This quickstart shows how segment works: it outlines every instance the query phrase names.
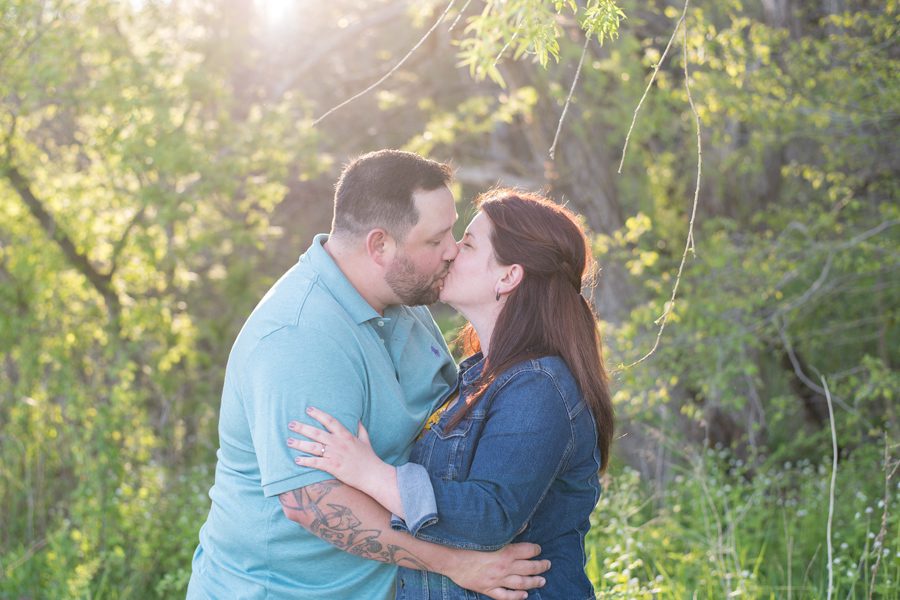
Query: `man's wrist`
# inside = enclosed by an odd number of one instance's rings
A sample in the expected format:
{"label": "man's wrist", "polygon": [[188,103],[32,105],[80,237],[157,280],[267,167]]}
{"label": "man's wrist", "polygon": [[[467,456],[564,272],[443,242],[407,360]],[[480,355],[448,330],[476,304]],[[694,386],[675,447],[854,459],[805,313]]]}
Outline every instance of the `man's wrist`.
{"label": "man's wrist", "polygon": [[460,549],[456,549],[444,546],[439,546],[441,555],[439,560],[433,562],[437,563],[435,571],[447,577],[455,582],[458,581],[457,575],[465,572],[465,557],[468,551]]}

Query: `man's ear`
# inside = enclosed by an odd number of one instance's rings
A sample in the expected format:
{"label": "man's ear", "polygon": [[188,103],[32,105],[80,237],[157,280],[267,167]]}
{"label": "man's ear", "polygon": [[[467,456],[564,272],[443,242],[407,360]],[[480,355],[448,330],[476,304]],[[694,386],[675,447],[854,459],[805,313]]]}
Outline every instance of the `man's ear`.
{"label": "man's ear", "polygon": [[497,291],[502,295],[510,294],[521,282],[524,276],[524,270],[520,264],[514,264],[504,268],[505,272],[498,283]]}
{"label": "man's ear", "polygon": [[365,240],[367,253],[373,262],[383,267],[392,262],[396,249],[396,243],[393,237],[385,230],[381,228],[375,228],[368,232]]}

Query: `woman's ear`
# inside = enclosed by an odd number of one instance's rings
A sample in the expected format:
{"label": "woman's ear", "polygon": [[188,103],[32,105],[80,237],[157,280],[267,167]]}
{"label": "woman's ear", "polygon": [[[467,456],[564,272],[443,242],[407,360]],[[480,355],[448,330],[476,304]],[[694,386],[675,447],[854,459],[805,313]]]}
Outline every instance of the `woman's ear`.
{"label": "woman's ear", "polygon": [[506,295],[512,292],[521,282],[524,276],[524,270],[520,264],[514,264],[504,268],[505,272],[498,283],[497,292],[502,295]]}
{"label": "woman's ear", "polygon": [[381,228],[375,228],[368,232],[365,240],[367,253],[374,263],[382,267],[386,266],[392,262],[396,248],[396,243],[391,235]]}

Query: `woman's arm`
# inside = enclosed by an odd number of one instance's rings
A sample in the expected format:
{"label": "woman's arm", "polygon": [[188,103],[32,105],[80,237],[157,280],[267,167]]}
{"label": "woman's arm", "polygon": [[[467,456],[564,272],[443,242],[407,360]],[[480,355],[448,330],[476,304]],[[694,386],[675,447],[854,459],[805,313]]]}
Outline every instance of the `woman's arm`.
{"label": "woman's arm", "polygon": [[295,458],[296,464],[321,470],[329,473],[342,482],[367,494],[392,513],[405,520],[405,512],[398,485],[397,471],[395,467],[382,461],[373,450],[366,430],[360,422],[358,436],[355,436],[336,419],[317,409],[309,407],[307,413],[324,426],[325,430],[295,421],[288,424],[290,430],[306,437],[308,441],[288,437],[288,445],[307,454]]}
{"label": "woman's arm", "polygon": [[[313,455],[320,454],[322,446],[326,447],[324,458],[302,457],[297,459],[298,464],[324,470],[371,496],[402,519],[410,516],[417,525],[409,529],[416,537],[442,544],[471,549],[496,549],[511,541],[524,527],[563,465],[573,443],[571,425],[566,406],[553,378],[544,371],[523,371],[509,379],[493,400],[482,431],[468,476],[464,481],[450,481],[435,477],[426,479],[407,477],[398,479],[397,469],[382,462],[371,450],[361,428],[359,440],[334,420],[319,411],[309,413],[331,431],[300,425],[292,430],[312,437],[313,442],[292,441],[292,446]],[[436,518],[420,519],[420,515],[405,515],[402,497],[432,496],[436,502]],[[327,449],[334,444],[333,454]]]}

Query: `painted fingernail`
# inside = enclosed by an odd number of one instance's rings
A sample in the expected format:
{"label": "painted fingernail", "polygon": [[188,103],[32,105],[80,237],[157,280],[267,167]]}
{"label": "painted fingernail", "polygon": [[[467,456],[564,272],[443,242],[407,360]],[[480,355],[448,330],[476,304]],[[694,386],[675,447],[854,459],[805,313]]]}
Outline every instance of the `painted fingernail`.
{"label": "painted fingernail", "polygon": [[291,429],[296,429],[299,425],[300,424],[296,421],[291,421],[288,426],[290,430]]}
{"label": "painted fingernail", "polygon": [[314,409],[312,408],[314,407],[307,407],[306,410],[307,413],[312,413]]}
{"label": "painted fingernail", "polygon": [[300,464],[302,464],[302,458],[300,457],[298,457],[294,459],[294,462],[299,465]]}

